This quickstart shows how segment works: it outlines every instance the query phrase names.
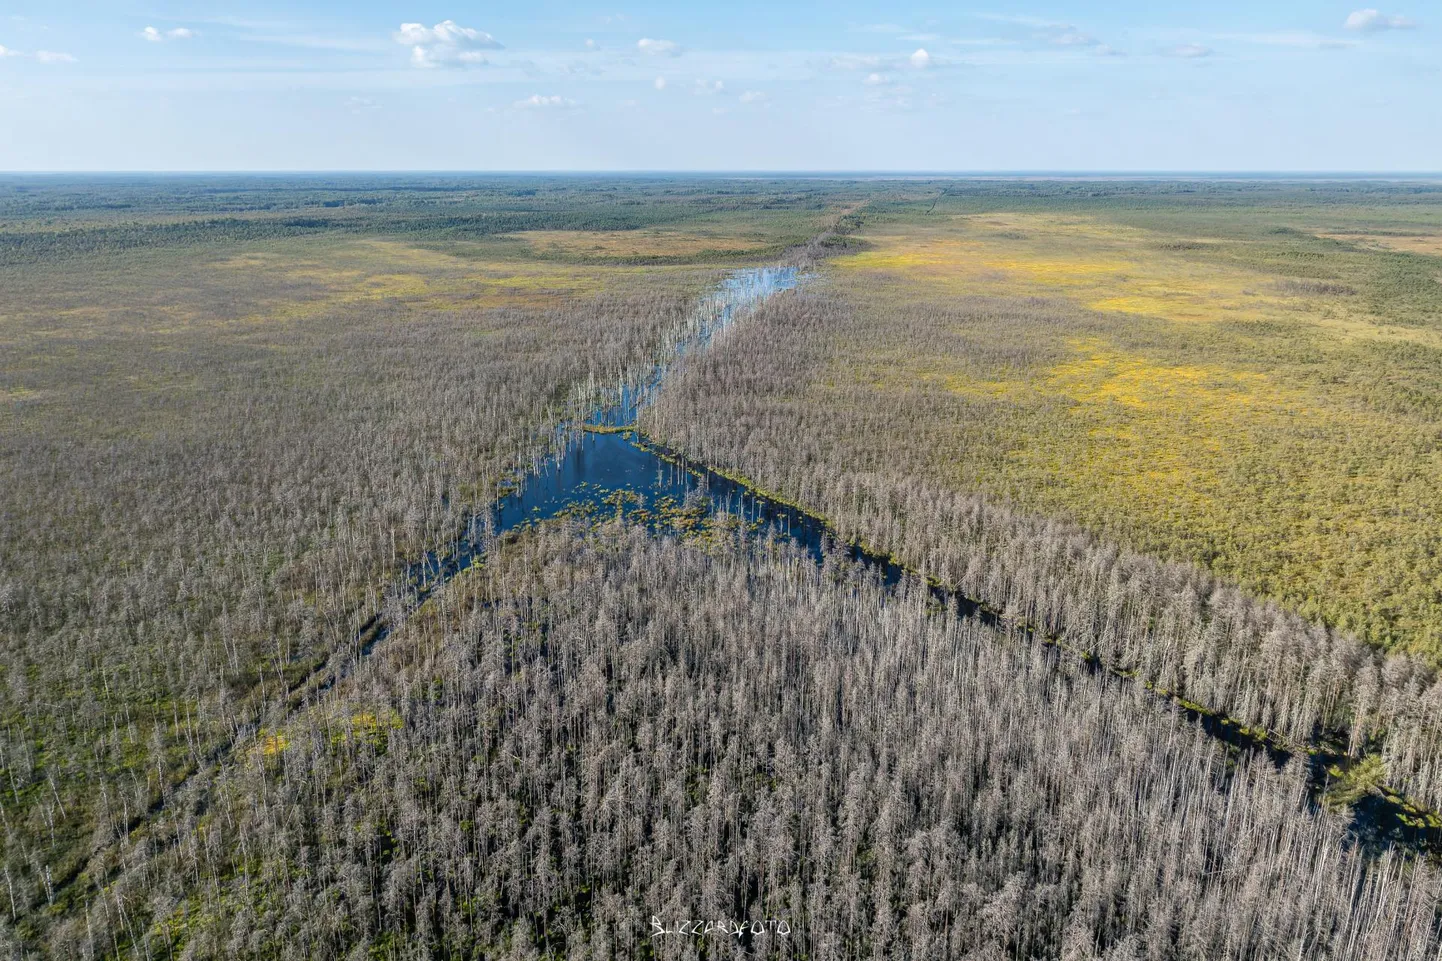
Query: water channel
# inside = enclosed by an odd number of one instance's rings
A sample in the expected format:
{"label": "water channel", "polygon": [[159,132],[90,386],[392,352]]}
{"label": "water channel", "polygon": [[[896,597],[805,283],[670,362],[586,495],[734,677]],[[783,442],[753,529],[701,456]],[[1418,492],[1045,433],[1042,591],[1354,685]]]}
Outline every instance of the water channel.
{"label": "water channel", "polygon": [[[642,376],[617,387],[582,424],[562,425],[560,453],[513,480],[510,490],[469,524],[467,535],[448,552],[429,554],[408,570],[410,611],[462,570],[479,560],[493,539],[566,514],[596,520],[618,514],[661,531],[724,516],[752,530],[793,541],[820,563],[832,551],[864,565],[892,587],[908,574],[897,562],[841,541],[823,519],[760,494],[737,481],[642,439],[632,427],[640,411],[652,400],[666,378],[760,304],[806,280],[793,266],[735,270],[702,302],[658,362]],[[1442,858],[1442,831],[1403,819],[1397,803],[1381,796],[1367,796],[1353,808],[1353,828],[1359,840],[1380,847],[1391,843]],[[1199,723],[1208,734],[1242,752],[1262,752],[1280,767],[1298,751],[1226,718],[1198,710],[1175,697],[1159,692],[1158,696]],[[1058,658],[1071,656],[1053,640],[1009,622],[977,602],[933,584],[929,589],[938,603],[1043,644]],[[1320,803],[1329,767],[1353,763],[1343,752],[1314,744],[1306,756],[1313,804]],[[367,635],[364,651],[386,636],[394,626],[377,617]],[[1082,655],[1084,667],[1096,673],[1118,673]]]}

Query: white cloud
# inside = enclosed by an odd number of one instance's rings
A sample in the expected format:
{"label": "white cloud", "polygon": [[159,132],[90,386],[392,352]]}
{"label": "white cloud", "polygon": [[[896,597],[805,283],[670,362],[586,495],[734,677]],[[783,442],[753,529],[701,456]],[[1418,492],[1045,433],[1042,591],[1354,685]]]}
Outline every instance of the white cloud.
{"label": "white cloud", "polygon": [[764,91],[748,90],[742,93],[739,98],[741,103],[758,103],[766,101],[768,97]]}
{"label": "white cloud", "polygon": [[710,95],[722,93],[724,90],[724,82],[720,80],[708,81],[698,78],[693,88],[693,92],[698,95]]}
{"label": "white cloud", "polygon": [[643,38],[637,42],[637,48],[639,52],[654,55],[679,56],[682,52],[681,47],[673,41],[661,39]]}
{"label": "white cloud", "polygon": [[1384,14],[1373,8],[1366,8],[1352,12],[1345,21],[1346,29],[1362,32],[1372,32],[1391,29],[1409,29],[1416,26],[1416,22],[1404,16]]}
{"label": "white cloud", "polygon": [[1206,58],[1214,52],[1209,48],[1197,43],[1187,43],[1170,48],[1164,52],[1169,56],[1188,59]]}
{"label": "white cloud", "polygon": [[198,34],[189,28],[179,27],[166,31],[162,31],[152,26],[146,26],[138,35],[149,42],[159,43],[168,40],[182,40],[194,38]]}
{"label": "white cloud", "polygon": [[585,48],[589,51],[595,51],[599,49],[599,47],[595,40],[589,38],[584,41]]}
{"label": "white cloud", "polygon": [[34,58],[41,63],[71,63],[76,62],[76,58],[68,53],[50,51],[46,50],[39,50],[34,54]]}
{"label": "white cloud", "polygon": [[667,87],[667,82],[665,78],[661,76],[657,76],[653,83],[654,88],[659,91],[663,90]]}
{"label": "white cloud", "polygon": [[420,23],[403,23],[395,35],[396,42],[409,45],[424,44],[466,46],[477,48],[500,49],[501,45],[488,33],[456,24],[453,20],[446,20],[428,29]]}
{"label": "white cloud", "polygon": [[353,96],[347,99],[346,104],[347,109],[354,115],[359,115],[381,109],[381,105],[379,102],[369,98],[357,96]]}
{"label": "white cloud", "polygon": [[513,102],[513,106],[520,109],[570,109],[578,106],[576,101],[557,95],[548,95],[533,94],[531,97]]}
{"label": "white cloud", "polygon": [[474,50],[462,50],[454,51],[448,48],[417,45],[412,48],[412,62],[416,67],[429,68],[440,66],[480,66],[489,63],[484,55]]}
{"label": "white cloud", "polygon": [[883,57],[874,55],[843,54],[831,57],[827,62],[829,69],[843,71],[865,71],[869,74],[882,74],[893,71],[941,69],[963,66],[964,62],[954,58],[932,54],[923,48],[919,48],[908,56]]}
{"label": "white cloud", "polygon": [[867,86],[881,86],[891,83],[891,79],[888,75],[874,72],[867,75],[863,82]]}
{"label": "white cloud", "polygon": [[453,20],[446,20],[429,28],[420,23],[403,23],[393,35],[394,41],[411,47],[413,65],[424,67],[481,65],[487,62],[481,50],[502,49],[502,45],[486,32],[456,24]]}

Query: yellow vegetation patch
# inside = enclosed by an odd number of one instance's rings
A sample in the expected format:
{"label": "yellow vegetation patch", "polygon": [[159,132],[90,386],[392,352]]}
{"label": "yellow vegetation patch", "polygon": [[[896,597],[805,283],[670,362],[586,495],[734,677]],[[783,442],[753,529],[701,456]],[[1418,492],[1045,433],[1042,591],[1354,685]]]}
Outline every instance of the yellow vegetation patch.
{"label": "yellow vegetation patch", "polygon": [[1243,457],[1267,442],[1265,438],[1323,416],[1305,392],[1283,386],[1261,373],[1196,364],[1162,363],[1142,355],[1116,350],[1097,340],[1073,341],[1078,357],[1055,367],[1036,386],[1042,396],[1063,398],[1070,403],[1069,416],[1079,428],[1067,435],[1079,445],[1071,447],[1063,465],[1054,465],[1058,447],[1021,445],[1015,456],[1061,467],[1068,473],[1059,480],[1111,489],[1109,511],[1167,517],[1200,527],[1216,516],[1216,505],[1221,498],[1250,496],[1244,489],[1230,489],[1223,468],[1229,458]]}
{"label": "yellow vegetation patch", "polygon": [[[865,235],[870,249],[834,260],[842,278],[864,279],[865,288],[904,284],[908,290],[939,295],[1036,296],[1065,299],[1097,311],[1140,315],[1187,323],[1250,321],[1304,324],[1343,336],[1410,341],[1442,346],[1442,339],[1435,331],[1397,326],[1365,312],[1354,297],[1303,284],[1287,284],[1279,278],[1197,256],[1193,249],[1213,242],[1172,236],[1086,217],[1015,213],[951,217],[939,224]],[[1420,253],[1427,238],[1406,238]]]}
{"label": "yellow vegetation patch", "polygon": [[604,280],[594,272],[564,265],[523,260],[471,260],[392,242],[369,240],[360,242],[326,245],[316,254],[251,252],[219,262],[216,266],[228,270],[263,273],[273,281],[282,281],[288,296],[264,306],[249,317],[254,320],[295,319],[314,315],[340,307],[391,300],[414,301],[438,308],[516,306],[544,306],[601,289]]}
{"label": "yellow vegetation patch", "polygon": [[868,235],[866,239],[874,248],[834,259],[833,266],[842,270],[859,271],[884,270],[902,272],[909,276],[919,276],[933,282],[941,282],[946,276],[963,274],[978,265],[985,249],[979,242],[963,240],[952,237],[927,235]]}
{"label": "yellow vegetation patch", "polygon": [[285,734],[276,732],[263,736],[260,743],[262,756],[274,756],[284,752],[289,746],[290,742]]}
{"label": "yellow vegetation patch", "polygon": [[373,711],[362,711],[353,713],[350,718],[353,729],[359,731],[375,731],[383,727],[398,728],[402,726],[400,716],[393,710],[385,709],[379,714]]}
{"label": "yellow vegetation patch", "polygon": [[656,229],[604,231],[543,230],[519,232],[508,236],[524,242],[535,253],[546,256],[589,257],[612,259],[691,256],[707,252],[741,252],[765,248],[768,244],[764,237],[705,232]]}
{"label": "yellow vegetation patch", "polygon": [[889,270],[899,272],[907,283],[918,282],[953,293],[1066,297],[1094,309],[1138,313],[1184,321],[1263,317],[1276,311],[1289,298],[1261,289],[1265,279],[1247,271],[1210,264],[1162,248],[1161,239],[1134,228],[1114,227],[1076,218],[1012,215],[1006,218],[960,218],[941,228],[927,228],[897,235],[867,236],[874,249],[837,259],[837,266],[847,271]]}
{"label": "yellow vegetation patch", "polygon": [[1126,273],[1133,265],[1125,261],[1113,260],[1100,261],[1052,259],[999,259],[987,257],[980,262],[988,270],[1000,270],[1028,281],[1059,287],[1089,286],[1101,279],[1124,281]]}
{"label": "yellow vegetation patch", "polygon": [[373,711],[362,710],[351,713],[341,732],[332,738],[335,743],[342,743],[349,740],[363,741],[377,747],[384,746],[390,731],[399,729],[404,725],[400,715],[392,709],[384,708]]}
{"label": "yellow vegetation patch", "polygon": [[1185,409],[1195,413],[1217,405],[1233,411],[1239,405],[1297,412],[1307,409],[1305,395],[1280,391],[1266,376],[1253,372],[1190,364],[1160,364],[1139,355],[1120,353],[1097,340],[1073,341],[1073,347],[1082,355],[1076,360],[1055,367],[1046,381],[1047,393],[1059,393],[1081,403],[1117,403],[1136,408],[1163,406]]}
{"label": "yellow vegetation patch", "polygon": [[[865,234],[868,249],[833,259],[832,286],[872,324],[869,339],[854,332],[814,387],[846,397],[848,384],[881,394],[901,411],[918,402],[933,421],[934,468],[945,482],[1015,502],[1030,512],[1070,516],[1148,552],[1198,561],[1252,590],[1384,643],[1435,651],[1442,642],[1442,610],[1437,603],[1442,457],[1427,406],[1437,394],[1422,352],[1377,347],[1380,340],[1442,349],[1442,331],[1409,317],[1375,314],[1369,265],[1353,251],[1243,230],[1212,251],[1205,241],[1077,217],[1027,213],[955,217],[905,226],[882,225]],[[1307,277],[1268,270],[1306,265]],[[902,308],[919,302],[936,307],[936,314]],[[1371,365],[1369,377],[1357,377],[1357,364]]]}

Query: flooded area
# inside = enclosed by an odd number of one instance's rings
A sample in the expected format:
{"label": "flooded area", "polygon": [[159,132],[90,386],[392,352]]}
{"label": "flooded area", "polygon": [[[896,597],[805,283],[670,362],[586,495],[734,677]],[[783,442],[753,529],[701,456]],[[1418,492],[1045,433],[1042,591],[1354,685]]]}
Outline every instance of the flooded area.
{"label": "flooded area", "polygon": [[584,429],[572,437],[562,455],[543,464],[531,474],[517,479],[517,489],[500,499],[488,519],[489,532],[501,536],[519,527],[567,514],[593,515],[620,510],[644,521],[704,507],[708,513],[724,511],[751,522],[780,523],[788,534],[799,520],[800,512],[780,509],[716,474],[682,466],[671,456],[642,441],[630,427],[661,386],[666,376],[686,363],[687,358],[701,352],[740,318],[770,297],[796,287],[803,279],[793,267],[736,270],[704,300],[663,360],[644,376],[615,390],[613,399],[585,420]]}
{"label": "flooded area", "polygon": [[[610,391],[610,398],[580,424],[565,424],[560,429],[566,439],[561,453],[513,480],[513,489],[471,520],[465,536],[448,553],[431,554],[410,568],[405,610],[412,611],[459,572],[480,561],[494,539],[564,516],[592,523],[619,516],[660,533],[690,533],[721,517],[759,536],[772,536],[793,542],[820,564],[830,555],[859,563],[889,586],[897,585],[909,572],[893,559],[841,540],[822,518],[758,493],[743,483],[646,440],[632,426],[667,378],[760,303],[805,281],[793,267],[739,269],[708,295],[656,364],[643,375]],[[1360,842],[1380,848],[1390,843],[1442,857],[1442,831],[1414,817],[1402,798],[1380,795],[1364,797],[1353,809],[1353,831]],[[1167,693],[1154,690],[1157,697],[1196,722],[1212,737],[1238,751],[1263,753],[1279,768],[1299,754],[1295,749]],[[927,587],[937,603],[1042,644],[1058,660],[1074,654],[1026,625],[1011,623],[976,601],[932,583]],[[1320,805],[1337,766],[1350,767],[1351,759],[1334,748],[1313,744],[1304,756],[1311,804]],[[388,635],[393,626],[378,617],[366,630],[365,651]],[[1079,656],[1083,669],[1128,678],[1087,655]]]}
{"label": "flooded area", "polygon": [[[838,545],[824,521],[797,508],[760,495],[736,481],[647,442],[632,427],[640,411],[650,402],[665,380],[750,311],[774,295],[794,289],[806,279],[793,267],[761,267],[736,270],[703,299],[651,369],[611,390],[607,399],[580,424],[561,424],[562,452],[512,480],[511,489],[485,510],[472,517],[463,536],[449,551],[430,553],[408,569],[403,610],[412,610],[464,569],[480,561],[494,539],[564,515],[595,521],[619,514],[659,531],[689,529],[721,515],[758,533],[770,532],[800,544],[819,562],[830,549],[870,563],[888,585],[899,581],[904,571],[895,562],[867,555],[860,547]],[[366,628],[365,650],[387,636],[394,626],[379,618]]]}

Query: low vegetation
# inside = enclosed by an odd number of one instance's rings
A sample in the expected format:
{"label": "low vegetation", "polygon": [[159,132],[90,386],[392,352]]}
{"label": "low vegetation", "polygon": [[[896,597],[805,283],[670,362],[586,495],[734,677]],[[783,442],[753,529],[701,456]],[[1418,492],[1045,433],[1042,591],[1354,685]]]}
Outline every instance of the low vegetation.
{"label": "low vegetation", "polygon": [[[1442,949],[1437,866],[1355,830],[1366,805],[1391,804],[1425,824],[1442,808],[1442,498],[1434,481],[1442,424],[1442,260],[1432,251],[1442,193],[1428,185],[435,178],[0,178],[0,826],[4,829],[0,945],[15,957],[653,956],[1096,958],[1435,958]],[[821,565],[685,502],[625,521],[626,495],[506,540],[411,612],[406,566],[485,530],[477,513],[559,440],[556,428],[624,374],[647,366],[727,266],[763,260],[802,264],[812,279],[748,317],[670,377],[639,426],[649,438],[825,518],[841,533],[1002,615],[987,623],[941,609],[919,580],[891,591],[835,553]],[[1154,691],[1273,735],[1297,752],[1289,766],[1213,741]],[[656,924],[760,922],[764,932],[663,935]],[[1338,762],[1319,797],[1307,792],[1307,748]]]}
{"label": "low vegetation", "polygon": [[[950,486],[987,493],[1036,513],[1067,516],[1149,553],[1197,563],[1302,613],[1387,647],[1436,655],[1442,648],[1442,495],[1433,482],[1442,418],[1442,260],[1360,248],[1286,226],[1322,216],[1269,207],[1227,220],[1176,216],[1164,222],[1100,205],[1094,212],[951,214],[943,202],[931,216],[883,220],[861,232],[870,249],[835,261],[833,290],[855,310],[851,328],[836,332],[825,367],[806,385],[823,405],[850,389],[905,406],[927,394],[926,429],[940,449],[930,473]],[[1381,216],[1365,209],[1353,213],[1364,224]],[[1030,310],[1020,298],[1047,300],[1045,308]]]}

